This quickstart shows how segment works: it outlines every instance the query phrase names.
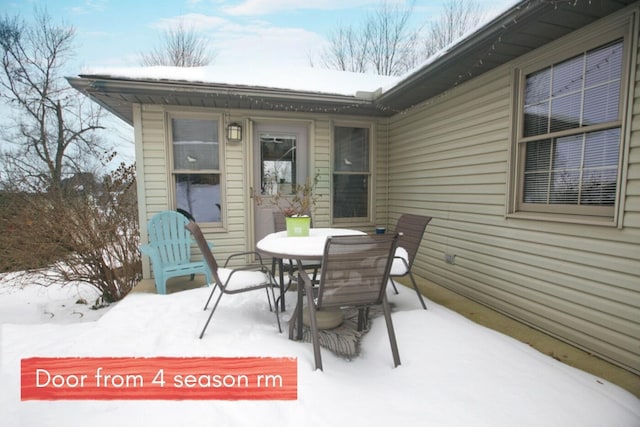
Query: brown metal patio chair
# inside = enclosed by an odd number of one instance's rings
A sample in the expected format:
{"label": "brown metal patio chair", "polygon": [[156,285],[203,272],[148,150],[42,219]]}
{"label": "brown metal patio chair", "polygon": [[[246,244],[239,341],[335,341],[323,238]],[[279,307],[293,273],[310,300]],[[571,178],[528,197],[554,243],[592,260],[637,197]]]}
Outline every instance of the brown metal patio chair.
{"label": "brown metal patio chair", "polygon": [[[206,310],[216,290],[221,290],[200,335],[202,339],[223,294],[235,294],[262,289],[266,290],[270,311],[274,311],[271,302],[271,298],[276,301],[274,290],[276,285],[270,270],[263,263],[260,254],[256,252],[244,252],[232,254],[227,258],[223,267],[219,268],[218,264],[197,223],[191,221],[185,226],[193,236],[213,277],[213,288],[203,310]],[[241,267],[226,268],[230,261],[236,257],[243,257],[250,254],[255,256],[258,264]],[[275,306],[276,317],[279,331],[282,332],[278,310]],[[269,291],[272,293],[270,298]]]}
{"label": "brown metal patio chair", "polygon": [[[322,365],[318,335],[318,321],[317,314],[325,310],[333,310],[352,307],[358,309],[359,313],[358,325],[360,330],[363,327],[370,307],[376,305],[382,305],[395,366],[400,365],[400,359],[391,317],[390,308],[386,295],[386,287],[393,256],[399,237],[390,235],[359,235],[357,236],[336,236],[328,238],[325,246],[319,283],[317,287],[302,267],[299,272],[303,280],[307,297],[307,307],[314,351],[315,367],[322,370]],[[292,318],[292,322],[299,322],[298,310],[303,310],[298,306]],[[303,325],[298,324],[299,329]]]}
{"label": "brown metal patio chair", "polygon": [[426,310],[426,305],[418,288],[414,277],[411,270],[428,223],[431,221],[432,217],[410,214],[402,214],[398,221],[394,232],[399,235],[398,247],[395,254],[390,274],[390,280],[396,294],[398,293],[396,286],[392,279],[395,277],[409,276],[423,308]]}

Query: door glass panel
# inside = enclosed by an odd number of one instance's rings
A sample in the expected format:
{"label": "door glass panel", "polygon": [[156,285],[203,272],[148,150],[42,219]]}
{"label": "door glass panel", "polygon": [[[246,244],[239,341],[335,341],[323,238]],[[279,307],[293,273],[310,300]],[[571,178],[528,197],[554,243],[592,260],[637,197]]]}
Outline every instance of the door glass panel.
{"label": "door glass panel", "polygon": [[261,193],[264,195],[274,195],[279,193],[283,195],[291,194],[297,183],[297,167],[296,163],[297,145],[297,139],[295,135],[264,133],[259,134],[260,142],[261,166]]}

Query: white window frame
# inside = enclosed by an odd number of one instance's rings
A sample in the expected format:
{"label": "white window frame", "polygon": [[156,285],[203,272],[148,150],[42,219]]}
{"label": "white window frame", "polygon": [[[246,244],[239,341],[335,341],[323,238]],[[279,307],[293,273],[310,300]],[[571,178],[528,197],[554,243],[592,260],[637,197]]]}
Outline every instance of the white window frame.
{"label": "white window frame", "polygon": [[[210,222],[200,222],[200,225],[209,228],[224,228],[226,222],[225,207],[226,204],[224,162],[225,156],[224,150],[225,146],[224,131],[223,127],[224,123],[222,114],[215,114],[200,112],[184,112],[168,111],[166,114],[166,146],[168,162],[167,185],[169,197],[169,203],[173,210],[177,209],[177,200],[175,176],[179,174],[217,174],[220,178],[220,221]],[[216,121],[218,124],[218,150],[219,160],[218,169],[203,169],[196,172],[188,169],[176,169],[175,165],[173,141],[173,119],[191,119]]]}
{"label": "white window frame", "polygon": [[[331,220],[333,224],[344,225],[368,225],[372,223],[374,204],[373,200],[375,192],[375,175],[374,171],[375,165],[375,140],[376,140],[374,123],[370,122],[350,121],[333,121],[331,124],[331,159],[330,168],[331,172],[330,176],[331,213]],[[368,129],[368,146],[369,154],[368,163],[369,167],[367,172],[357,171],[351,174],[363,175],[367,175],[368,179],[367,210],[367,217],[335,218],[336,207],[334,205],[335,196],[334,191],[334,178],[336,174],[350,175],[346,172],[337,172],[335,169],[335,158],[337,154],[335,150],[335,127],[346,127]]]}

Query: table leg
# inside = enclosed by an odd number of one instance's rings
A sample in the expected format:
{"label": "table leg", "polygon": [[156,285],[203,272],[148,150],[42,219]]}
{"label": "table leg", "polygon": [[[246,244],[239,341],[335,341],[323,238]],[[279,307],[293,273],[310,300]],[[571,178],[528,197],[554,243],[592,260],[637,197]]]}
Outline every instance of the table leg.
{"label": "table leg", "polygon": [[[298,272],[297,295],[297,303],[296,307],[297,323],[297,339],[298,341],[302,340],[303,334],[303,305],[304,283],[301,276]],[[302,270],[302,263],[298,260],[298,268]]]}
{"label": "table leg", "polygon": [[279,262],[279,278],[280,282],[281,298],[280,304],[281,302],[281,311],[284,312],[285,310],[285,297],[286,291],[284,283],[283,261],[280,257]]}

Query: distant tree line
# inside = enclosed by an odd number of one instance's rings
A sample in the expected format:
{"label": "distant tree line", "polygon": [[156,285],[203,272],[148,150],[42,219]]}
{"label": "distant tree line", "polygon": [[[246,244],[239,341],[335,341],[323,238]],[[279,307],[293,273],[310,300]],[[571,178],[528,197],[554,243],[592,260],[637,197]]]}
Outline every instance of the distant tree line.
{"label": "distant tree line", "polygon": [[384,0],[373,12],[366,14],[361,22],[340,25],[329,35],[329,44],[319,54],[318,65],[325,68],[362,73],[375,73],[379,75],[401,75],[413,69],[425,60],[458,39],[472,29],[482,21],[484,14],[479,4],[471,0],[451,0],[444,4],[442,14],[421,25],[412,25],[411,18],[415,16],[415,0],[405,6],[398,2],[392,2]]}
{"label": "distant tree line", "polygon": [[[328,37],[328,45],[312,55],[310,62],[312,66],[361,73],[374,73],[380,75],[401,75],[412,69],[429,57],[450,44],[475,27],[485,17],[481,6],[473,0],[450,0],[443,5],[442,13],[436,17],[427,17],[428,22],[416,23],[415,0],[406,5],[400,2],[383,0],[378,6],[364,16],[362,21],[338,25]],[[217,53],[209,47],[209,40],[204,33],[181,21],[176,25],[164,30],[161,35],[161,43],[148,51],[144,51],[139,54],[141,66],[164,66],[193,67],[209,65],[215,61]]]}

